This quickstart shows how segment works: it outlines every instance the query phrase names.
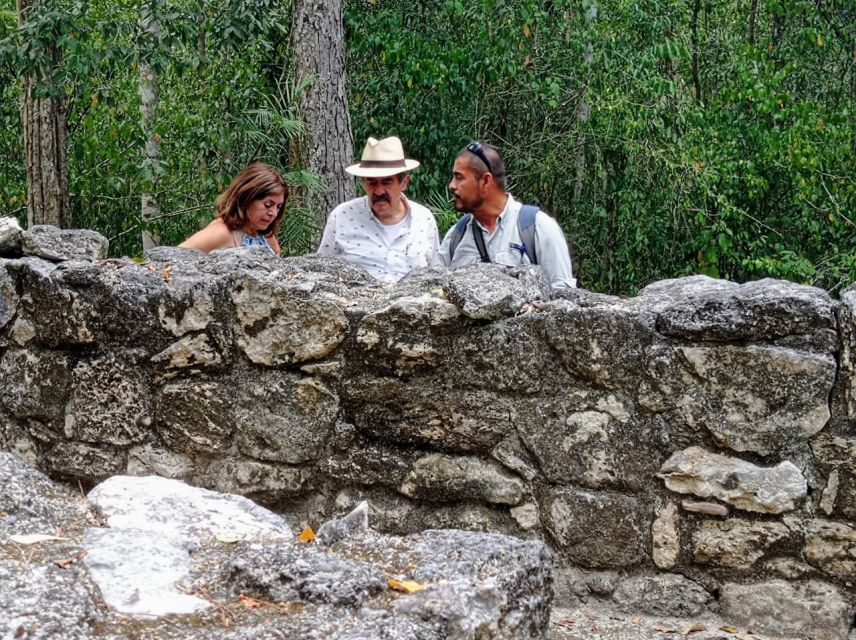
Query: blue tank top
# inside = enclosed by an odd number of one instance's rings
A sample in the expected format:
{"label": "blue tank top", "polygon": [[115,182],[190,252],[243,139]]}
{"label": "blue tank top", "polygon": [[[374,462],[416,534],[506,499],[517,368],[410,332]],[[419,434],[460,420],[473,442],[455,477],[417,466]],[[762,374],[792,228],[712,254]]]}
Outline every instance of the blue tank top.
{"label": "blue tank top", "polygon": [[242,237],[241,242],[236,246],[246,246],[250,247],[257,246],[264,247],[270,252],[275,254],[274,250],[267,241],[265,237],[261,235],[252,236],[247,234],[242,231],[239,231]]}

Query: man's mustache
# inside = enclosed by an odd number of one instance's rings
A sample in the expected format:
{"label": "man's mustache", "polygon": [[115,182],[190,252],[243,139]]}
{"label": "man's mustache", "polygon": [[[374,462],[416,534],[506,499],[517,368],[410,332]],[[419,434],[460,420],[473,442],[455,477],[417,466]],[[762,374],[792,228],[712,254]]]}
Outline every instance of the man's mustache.
{"label": "man's mustache", "polygon": [[390,202],[390,199],[388,195],[383,194],[383,195],[372,196],[372,204],[377,203],[383,201]]}

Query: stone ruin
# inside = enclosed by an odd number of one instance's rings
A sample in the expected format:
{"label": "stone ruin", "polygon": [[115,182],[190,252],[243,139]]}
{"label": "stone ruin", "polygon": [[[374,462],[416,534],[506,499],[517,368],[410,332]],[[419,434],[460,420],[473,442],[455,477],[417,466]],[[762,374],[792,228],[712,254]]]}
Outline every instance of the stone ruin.
{"label": "stone ruin", "polygon": [[0,446],[52,477],[89,488],[114,476],[161,476],[216,491],[245,496],[284,516],[295,531],[349,512],[366,500],[379,535],[408,537],[427,530],[459,529],[539,541],[551,549],[557,602],[604,599],[616,607],[662,615],[692,615],[710,609],[769,633],[844,640],[853,626],[856,567],[856,287],[845,290],[837,301],[820,289],[771,279],[741,285],[700,276],[657,282],[626,299],[574,290],[552,296],[541,269],[483,265],[452,271],[423,269],[388,287],[337,258],[280,258],[247,249],[211,253],[158,247],[142,261],[105,259],[106,245],[96,237],[42,228],[6,233],[0,228],[0,316]]}

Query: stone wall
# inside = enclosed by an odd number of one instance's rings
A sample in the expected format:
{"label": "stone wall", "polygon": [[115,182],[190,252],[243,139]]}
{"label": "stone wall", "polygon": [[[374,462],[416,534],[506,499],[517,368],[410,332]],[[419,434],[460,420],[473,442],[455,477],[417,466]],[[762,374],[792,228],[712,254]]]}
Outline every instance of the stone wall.
{"label": "stone wall", "polygon": [[190,250],[155,248],[144,262],[100,259],[101,253],[65,255],[53,245],[44,251],[31,229],[0,258],[0,449],[14,451],[48,474],[88,485],[115,474],[158,474],[220,491],[243,494],[284,513],[293,525],[314,524],[369,500],[373,525],[395,535],[436,527],[457,527],[545,539],[559,558],[558,599],[602,597],[636,610],[693,615],[707,606],[771,632],[846,639],[856,597],[856,287],[834,300],[823,290],[775,280],[736,284],[699,276],[654,283],[629,300],[574,290],[552,301],[539,268],[508,270],[492,266],[414,272],[395,286],[383,286],[341,260],[309,257],[282,259],[245,249],[203,255]]}

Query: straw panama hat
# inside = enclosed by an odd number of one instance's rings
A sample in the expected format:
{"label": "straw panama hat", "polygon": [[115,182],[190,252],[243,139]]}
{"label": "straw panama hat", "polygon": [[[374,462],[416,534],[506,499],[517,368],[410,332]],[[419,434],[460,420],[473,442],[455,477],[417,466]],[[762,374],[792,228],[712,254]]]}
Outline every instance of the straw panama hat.
{"label": "straw panama hat", "polygon": [[361,161],[346,168],[345,172],[358,177],[386,177],[409,171],[418,167],[420,162],[410,159],[405,159],[402,143],[398,137],[393,136],[378,140],[369,136],[362,154]]}

